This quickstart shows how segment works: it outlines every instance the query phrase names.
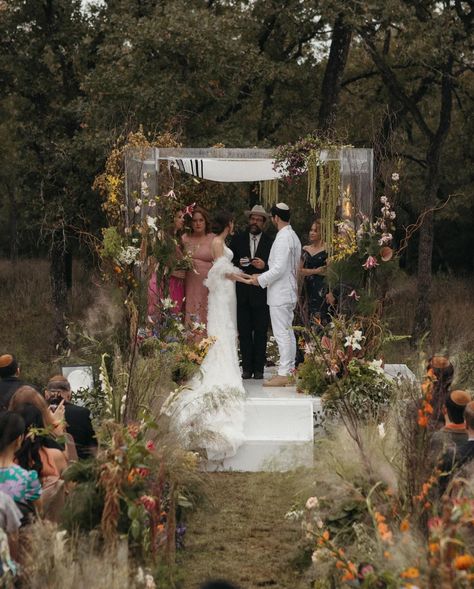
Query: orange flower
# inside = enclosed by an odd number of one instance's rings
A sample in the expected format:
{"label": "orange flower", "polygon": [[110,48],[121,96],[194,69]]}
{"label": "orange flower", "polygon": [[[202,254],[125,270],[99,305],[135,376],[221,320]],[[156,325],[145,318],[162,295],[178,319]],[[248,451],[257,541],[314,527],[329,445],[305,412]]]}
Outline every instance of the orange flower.
{"label": "orange flower", "polygon": [[439,543],[435,542],[429,544],[429,549],[430,553],[434,554],[434,553],[438,552],[440,548]]}
{"label": "orange flower", "polygon": [[419,577],[419,570],[415,567],[411,567],[403,571],[400,575],[400,577],[410,579],[414,579]]}
{"label": "orange flower", "polygon": [[400,522],[400,531],[405,532],[409,530],[410,526],[409,522],[406,517],[405,519],[402,520],[401,524]]}
{"label": "orange flower", "polygon": [[474,566],[474,557],[468,554],[464,554],[457,557],[454,562],[454,568],[458,570],[466,570]]}
{"label": "orange flower", "polygon": [[420,427],[427,427],[428,423],[428,420],[426,416],[424,416],[420,409],[418,413],[418,418],[417,422]]}
{"label": "orange flower", "polygon": [[343,569],[345,567],[345,563],[343,561],[339,560],[337,560],[335,565],[337,569]]}
{"label": "orange flower", "polygon": [[376,511],[374,513],[374,517],[377,523],[385,522],[385,518],[386,519],[383,515]]}
{"label": "orange flower", "polygon": [[355,579],[356,577],[354,574],[349,571],[346,571],[346,572],[341,578],[342,581],[351,581]]}
{"label": "orange flower", "polygon": [[385,559],[390,560],[392,557],[391,553],[388,551],[384,551],[383,555]]}
{"label": "orange flower", "polygon": [[427,402],[425,402],[424,405],[424,409],[425,413],[430,414],[430,415],[433,414],[433,408],[431,404]]}
{"label": "orange flower", "polygon": [[322,538],[326,541],[328,541],[330,538],[330,534],[328,530],[325,530],[322,535]]}

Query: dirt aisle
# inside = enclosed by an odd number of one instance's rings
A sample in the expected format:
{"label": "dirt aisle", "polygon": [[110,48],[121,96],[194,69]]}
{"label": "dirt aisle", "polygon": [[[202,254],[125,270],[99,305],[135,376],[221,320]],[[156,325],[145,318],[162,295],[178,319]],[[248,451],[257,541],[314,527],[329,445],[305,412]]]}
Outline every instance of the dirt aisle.
{"label": "dirt aisle", "polygon": [[295,554],[300,535],[299,525],[285,519],[285,514],[304,491],[301,484],[305,477],[297,474],[249,473],[217,473],[209,475],[209,505],[196,510],[189,519],[185,550],[179,555],[179,567],[184,578],[183,589],[196,589],[203,581],[213,578],[222,578],[237,584],[240,589],[254,589],[265,587],[280,589],[296,589],[303,586],[290,561]]}

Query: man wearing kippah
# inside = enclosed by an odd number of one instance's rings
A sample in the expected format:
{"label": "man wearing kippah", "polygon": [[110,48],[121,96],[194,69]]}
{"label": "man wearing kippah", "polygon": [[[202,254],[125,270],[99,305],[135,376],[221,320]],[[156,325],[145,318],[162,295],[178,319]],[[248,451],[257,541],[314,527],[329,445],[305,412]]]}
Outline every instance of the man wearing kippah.
{"label": "man wearing kippah", "polygon": [[7,410],[11,399],[16,390],[25,384],[19,377],[20,369],[16,358],[10,354],[0,355],[0,410]]}
{"label": "man wearing kippah", "polygon": [[269,270],[261,274],[255,274],[250,277],[249,282],[262,288],[267,288],[267,302],[269,306],[273,333],[279,349],[280,361],[277,375],[268,380],[264,381],[263,386],[279,387],[286,386],[289,382],[289,377],[293,372],[295,367],[296,347],[296,339],[292,327],[294,312],[297,301],[297,275],[301,252],[301,244],[299,239],[289,223],[290,219],[290,208],[284,203],[278,203],[271,208],[271,218],[278,231],[272,247],[268,261]]}

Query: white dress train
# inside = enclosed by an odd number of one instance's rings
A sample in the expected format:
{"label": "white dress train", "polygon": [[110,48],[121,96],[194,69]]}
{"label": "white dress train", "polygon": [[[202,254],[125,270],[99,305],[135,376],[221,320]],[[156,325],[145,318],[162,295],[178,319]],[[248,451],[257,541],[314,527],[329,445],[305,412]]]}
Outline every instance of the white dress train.
{"label": "white dress train", "polygon": [[210,348],[198,372],[185,387],[172,393],[165,403],[162,411],[171,417],[171,427],[178,435],[184,446],[190,449],[206,449],[208,460],[220,460],[234,455],[244,440],[243,430],[245,390],[243,386],[238,362],[237,341],[236,300],[235,283],[227,278],[226,274],[238,271],[231,263],[233,252],[224,245],[224,255],[215,260],[205,283],[209,291],[207,333],[216,340]]}

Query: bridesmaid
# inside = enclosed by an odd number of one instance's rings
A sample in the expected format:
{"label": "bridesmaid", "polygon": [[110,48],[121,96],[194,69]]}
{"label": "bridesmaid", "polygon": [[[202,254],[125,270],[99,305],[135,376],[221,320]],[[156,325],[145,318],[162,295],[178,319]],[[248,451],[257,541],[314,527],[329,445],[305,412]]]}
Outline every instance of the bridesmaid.
{"label": "bridesmaid", "polygon": [[210,232],[210,221],[208,213],[203,208],[198,206],[193,211],[191,222],[191,234],[183,236],[183,241],[186,251],[191,254],[193,263],[193,269],[187,271],[185,279],[185,318],[187,323],[195,321],[200,323],[207,324],[207,311],[208,289],[203,283],[206,278],[211,267],[213,259],[211,246],[215,235]]}
{"label": "bridesmaid", "polygon": [[[184,303],[184,289],[185,270],[173,269],[170,275],[168,286],[168,296],[174,301],[175,305],[171,312],[178,314],[183,311]],[[176,256],[176,261],[182,260],[184,256],[184,247],[182,239],[182,232],[184,228],[184,211],[178,210],[175,214],[172,227],[170,231],[171,237],[175,242]],[[157,284],[157,273],[155,270],[150,279],[148,289],[148,315],[151,317],[156,316],[159,306],[159,300],[164,297],[163,286]]]}
{"label": "bridesmaid", "polygon": [[325,280],[327,253],[324,244],[321,239],[321,234],[320,219],[315,219],[312,224],[309,233],[309,244],[303,247],[301,263],[300,264],[300,275],[304,277],[303,290],[308,316],[310,323],[314,322],[315,318],[325,324],[328,318],[328,310],[325,295],[327,290]]}

